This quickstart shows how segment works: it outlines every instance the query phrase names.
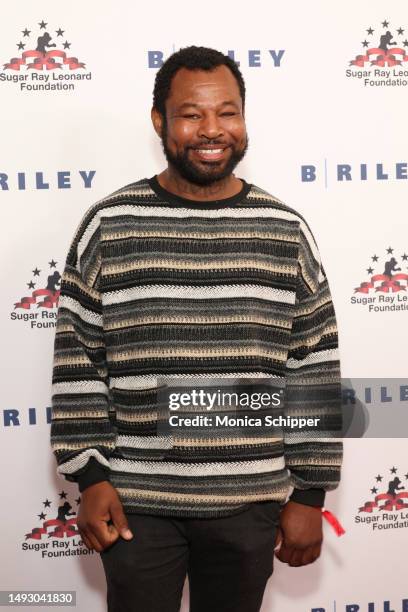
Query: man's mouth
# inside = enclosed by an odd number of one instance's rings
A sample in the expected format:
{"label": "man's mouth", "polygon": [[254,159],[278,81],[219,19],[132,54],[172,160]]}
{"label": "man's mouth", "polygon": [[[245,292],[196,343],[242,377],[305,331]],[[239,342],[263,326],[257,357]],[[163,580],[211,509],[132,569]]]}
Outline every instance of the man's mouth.
{"label": "man's mouth", "polygon": [[228,147],[224,146],[225,147],[208,147],[192,148],[194,153],[200,160],[205,161],[217,161],[223,158]]}

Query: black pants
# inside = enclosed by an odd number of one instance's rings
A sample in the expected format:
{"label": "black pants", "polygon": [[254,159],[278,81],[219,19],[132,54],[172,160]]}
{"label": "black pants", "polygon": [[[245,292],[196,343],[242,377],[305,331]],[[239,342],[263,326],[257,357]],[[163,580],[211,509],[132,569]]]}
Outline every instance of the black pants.
{"label": "black pants", "polygon": [[108,612],[179,612],[184,582],[187,573],[189,581],[190,601],[190,612],[259,612],[266,584],[273,571],[274,547],[281,506],[276,501],[252,503],[248,510],[230,517],[203,519],[173,518],[139,514],[127,514],[129,526],[135,536],[129,542],[120,537],[112,546],[101,553],[107,584]]}

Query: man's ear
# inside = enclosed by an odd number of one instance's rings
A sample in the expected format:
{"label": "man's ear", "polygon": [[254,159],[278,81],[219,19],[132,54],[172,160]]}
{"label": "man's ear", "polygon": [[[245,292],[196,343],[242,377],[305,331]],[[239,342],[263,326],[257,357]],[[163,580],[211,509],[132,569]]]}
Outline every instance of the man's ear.
{"label": "man's ear", "polygon": [[151,117],[154,129],[160,138],[162,137],[163,121],[163,117],[161,113],[155,108],[153,107],[151,111]]}

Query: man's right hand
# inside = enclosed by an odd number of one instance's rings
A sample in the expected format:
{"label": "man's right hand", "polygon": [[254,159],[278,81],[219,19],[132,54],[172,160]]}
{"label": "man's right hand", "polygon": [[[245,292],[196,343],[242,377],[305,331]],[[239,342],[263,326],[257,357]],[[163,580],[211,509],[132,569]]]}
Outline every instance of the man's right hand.
{"label": "man's right hand", "polygon": [[[107,481],[102,481],[88,487],[82,492],[77,523],[80,534],[85,544],[89,550],[93,549],[100,553],[111,545],[121,536],[126,540],[130,540],[134,536],[128,527],[128,523],[124,513],[122,504],[115,488]],[[108,525],[108,521],[112,521],[113,524]]]}

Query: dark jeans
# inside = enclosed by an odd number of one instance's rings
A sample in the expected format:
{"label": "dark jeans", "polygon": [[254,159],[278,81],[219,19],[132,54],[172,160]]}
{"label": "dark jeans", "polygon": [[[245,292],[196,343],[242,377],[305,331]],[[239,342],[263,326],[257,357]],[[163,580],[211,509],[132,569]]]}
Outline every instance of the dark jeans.
{"label": "dark jeans", "polygon": [[190,612],[259,612],[266,584],[273,571],[274,547],[281,506],[276,501],[252,503],[248,510],[229,517],[205,519],[173,518],[139,514],[127,514],[129,526],[135,536],[129,542],[120,537],[112,546],[101,553],[107,584],[108,612],[179,612],[184,582],[187,573],[189,581],[190,601]]}

